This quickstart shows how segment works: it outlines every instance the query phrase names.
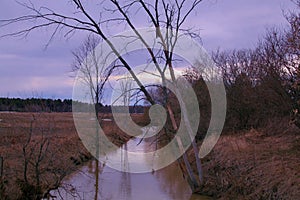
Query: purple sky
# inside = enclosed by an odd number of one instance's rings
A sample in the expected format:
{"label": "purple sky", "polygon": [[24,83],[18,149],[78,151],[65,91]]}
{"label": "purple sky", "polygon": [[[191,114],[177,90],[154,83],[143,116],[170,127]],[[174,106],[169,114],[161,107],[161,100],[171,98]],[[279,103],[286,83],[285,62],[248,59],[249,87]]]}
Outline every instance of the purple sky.
{"label": "purple sky", "polygon": [[[0,39],[0,97],[20,97],[24,98],[31,97],[71,98],[73,79],[70,72],[72,60],[72,56],[71,51],[80,45],[87,33],[78,33],[67,41],[62,37],[56,37],[46,50],[43,49],[46,43],[45,39],[49,38],[49,31],[44,30],[34,32],[25,39],[19,38],[8,38]],[[188,25],[201,29],[201,35],[204,47],[209,51],[216,50],[219,46],[221,49],[248,48],[254,47],[259,37],[263,36],[267,27],[278,26],[286,26],[286,22],[282,15],[282,9],[286,10],[295,8],[293,4],[288,0],[253,0],[249,1],[243,0],[204,0],[197,9],[197,13],[187,20]],[[0,19],[4,19],[18,16],[25,13],[24,9],[17,5],[14,1],[8,0],[2,0],[0,10]],[[45,2],[51,6],[64,11],[69,10],[67,1],[56,1],[57,3],[53,3],[53,1],[47,0]],[[0,36],[8,32],[6,31],[13,31],[20,27],[13,25],[9,27],[0,29]]]}

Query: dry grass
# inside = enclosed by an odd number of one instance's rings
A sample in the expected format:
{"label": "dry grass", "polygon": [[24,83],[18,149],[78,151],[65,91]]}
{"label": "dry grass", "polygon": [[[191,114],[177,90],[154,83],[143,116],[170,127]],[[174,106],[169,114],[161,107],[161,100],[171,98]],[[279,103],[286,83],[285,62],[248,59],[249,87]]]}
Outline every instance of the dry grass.
{"label": "dry grass", "polygon": [[[77,134],[73,121],[72,113],[0,113],[0,154],[4,159],[4,167],[2,181],[5,180],[5,192],[9,197],[11,199],[17,199],[20,195],[20,190],[17,184],[18,180],[23,178],[24,164],[24,158],[22,154],[22,149],[27,139],[30,132],[31,122],[34,119],[32,127],[32,139],[30,145],[33,146],[46,137],[49,141],[49,147],[46,157],[41,163],[41,169],[47,169],[56,170],[56,174],[51,171],[44,171],[42,177],[43,181],[42,186],[44,191],[48,187],[54,184],[53,182],[57,179],[57,174],[67,174],[72,172],[77,169],[79,165],[91,158],[90,154],[86,150]],[[115,124],[111,122],[104,122],[106,132],[105,132],[109,139],[119,146],[130,138],[115,126]],[[28,176],[30,181],[34,182],[35,178],[33,169],[30,168]],[[1,200],[4,195],[0,196]]]}
{"label": "dry grass", "polygon": [[[214,149],[203,161],[204,175],[206,181],[202,192],[218,199],[298,199],[300,192],[300,130],[293,126],[286,126],[287,120],[280,120],[271,123],[263,129],[257,130],[253,129],[249,131],[222,135]],[[11,199],[15,199],[20,195],[20,191],[17,185],[17,179],[22,179],[23,166],[22,148],[30,129],[30,123],[34,114],[35,118],[33,137],[33,141],[40,141],[42,137],[49,137],[51,143],[49,149],[50,154],[47,158],[42,167],[46,168],[49,163],[57,169],[70,173],[78,169],[77,162],[73,161],[79,161],[79,166],[86,158],[90,159],[91,157],[82,144],[75,130],[71,113],[0,113],[0,156],[4,156],[4,175],[3,179],[8,180],[5,184],[5,191]],[[107,121],[104,124],[104,129],[111,141],[118,145],[129,139],[113,122]],[[147,120],[140,115],[133,115],[133,120],[140,124],[147,124]],[[48,180],[54,179],[50,172],[42,177]],[[34,175],[31,171],[29,175],[33,181]],[[112,118],[111,114],[103,117],[106,118]]]}
{"label": "dry grass", "polygon": [[298,199],[300,194],[300,131],[295,127],[281,126],[285,123],[275,123],[269,125],[265,129],[259,130],[252,130],[241,133],[229,135],[222,135],[214,149],[204,160],[204,174],[206,182],[202,192],[219,199]]}

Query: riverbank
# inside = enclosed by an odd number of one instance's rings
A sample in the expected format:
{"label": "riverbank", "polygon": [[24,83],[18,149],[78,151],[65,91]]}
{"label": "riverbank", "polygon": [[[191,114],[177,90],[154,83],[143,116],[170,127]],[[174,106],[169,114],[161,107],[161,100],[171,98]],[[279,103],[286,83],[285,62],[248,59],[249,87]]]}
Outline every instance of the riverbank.
{"label": "riverbank", "polygon": [[[288,119],[282,119],[271,123],[262,129],[253,129],[245,131],[223,133],[213,151],[203,159],[203,166],[205,183],[201,193],[217,199],[297,199],[300,193],[300,130],[294,126],[288,126]],[[0,156],[4,158],[3,176],[0,180],[0,199],[19,199],[23,191],[34,193],[36,189],[40,189],[44,193],[51,189],[59,187],[61,179],[78,170],[92,158],[83,145],[76,132],[71,113],[0,113]],[[103,120],[105,132],[110,140],[120,147],[131,138],[124,133],[110,120]],[[140,124],[147,122],[142,115],[133,115],[134,121]],[[105,119],[112,119],[110,114],[101,116]],[[24,169],[27,161],[26,184]],[[33,187],[39,183],[40,188]]]}
{"label": "riverbank", "polygon": [[203,165],[205,184],[202,193],[213,197],[217,199],[298,199],[300,194],[300,130],[294,126],[288,126],[288,119],[283,119],[271,123],[266,127],[262,129],[252,130],[235,133],[223,133],[214,149],[208,156],[203,159]]}
{"label": "riverbank", "polygon": [[[46,193],[50,190],[59,186],[62,179],[69,174],[77,170],[86,162],[93,158],[87,150],[86,150],[77,134],[73,121],[72,113],[15,113],[0,113],[0,156],[2,156],[4,161],[3,168],[3,175],[0,181],[0,199],[19,199],[25,193],[30,196],[34,193]],[[124,133],[111,121],[107,120],[102,122],[105,128],[105,132],[109,139],[115,144],[120,146],[129,140],[131,137]],[[109,118],[112,117],[108,114],[102,118]],[[140,116],[134,116],[136,119]]]}

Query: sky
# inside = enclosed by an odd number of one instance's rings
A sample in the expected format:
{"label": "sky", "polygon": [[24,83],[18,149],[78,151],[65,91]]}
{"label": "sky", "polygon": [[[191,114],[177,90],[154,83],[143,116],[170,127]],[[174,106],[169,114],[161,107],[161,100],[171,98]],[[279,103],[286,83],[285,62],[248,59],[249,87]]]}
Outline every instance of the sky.
{"label": "sky", "polygon": [[[49,36],[50,29],[44,29],[34,32],[25,38],[15,37],[10,37],[0,38],[0,97],[15,97],[28,98],[35,97],[68,99],[72,98],[73,83],[74,77],[71,71],[71,65],[73,61],[72,51],[80,46],[81,42],[86,38],[87,34],[82,32],[78,32],[72,37],[67,39],[59,35],[53,39],[49,46],[45,49]],[[282,13],[283,10],[292,10],[296,7],[288,0],[204,0],[197,8],[196,13],[192,15],[187,21],[187,25],[200,29],[200,34],[204,48],[209,52],[213,51],[219,48],[224,50],[230,49],[254,48],[259,38],[263,37],[266,29],[275,26],[284,28],[287,24]],[[29,12],[13,1],[9,0],[2,0],[0,10],[0,19],[6,19],[19,16]],[[63,12],[72,10],[67,0],[63,1],[55,1],[45,0],[44,3],[52,8],[57,9]],[[8,27],[0,28],[0,35],[22,28],[23,25],[12,25]],[[96,12],[95,7],[90,7],[92,12]],[[38,2],[37,0],[31,2]]]}

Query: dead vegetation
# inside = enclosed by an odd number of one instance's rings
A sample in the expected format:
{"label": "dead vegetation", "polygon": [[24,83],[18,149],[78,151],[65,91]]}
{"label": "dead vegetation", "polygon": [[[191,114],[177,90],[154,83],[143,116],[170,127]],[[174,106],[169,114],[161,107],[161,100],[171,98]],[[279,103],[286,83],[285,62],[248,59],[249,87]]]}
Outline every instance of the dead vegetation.
{"label": "dead vegetation", "polygon": [[[92,159],[92,157],[82,144],[78,136],[73,122],[72,113],[0,113],[0,133],[1,137],[0,144],[0,154],[4,159],[4,165],[3,176],[0,181],[0,199],[39,199],[43,196],[47,196],[50,190],[58,187],[65,176],[74,171],[81,165],[88,160]],[[106,133],[110,140],[117,145],[121,145],[130,138],[121,131],[112,123],[104,122],[107,131]]]}
{"label": "dead vegetation", "polygon": [[[267,124],[264,128],[247,130],[236,133],[224,133],[211,153],[203,159],[203,167],[205,184],[200,192],[218,199],[297,199],[300,193],[300,131],[295,125],[289,126],[288,119],[275,119]],[[78,169],[80,165],[91,158],[89,154],[85,149],[76,133],[71,113],[45,113],[41,114],[25,113],[0,113],[0,132],[1,136],[0,145],[0,155],[4,157],[4,175],[0,181],[0,199],[19,199],[24,191],[34,189],[24,184],[24,161],[23,148],[30,129],[30,123],[34,115],[36,120],[33,127],[31,146],[43,138],[49,138],[49,145],[46,157],[41,163],[40,172],[40,188],[43,194],[53,187],[66,175]],[[112,121],[106,121],[105,130],[111,140],[120,145],[129,138],[118,129]],[[36,175],[33,166],[29,163],[28,176],[28,182],[36,186]],[[133,115],[134,122],[146,124],[146,120],[140,115]],[[108,115],[103,118],[112,118]],[[116,138],[114,133],[118,133]]]}
{"label": "dead vegetation", "polygon": [[253,129],[235,134],[230,134],[222,135],[214,149],[203,161],[204,173],[206,182],[201,193],[206,194],[218,199],[295,199],[299,198],[300,192],[300,137],[299,130],[294,126],[283,126],[287,120],[271,122],[267,128],[257,130]]}

